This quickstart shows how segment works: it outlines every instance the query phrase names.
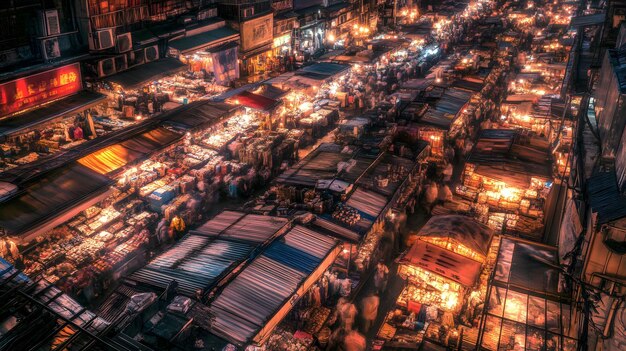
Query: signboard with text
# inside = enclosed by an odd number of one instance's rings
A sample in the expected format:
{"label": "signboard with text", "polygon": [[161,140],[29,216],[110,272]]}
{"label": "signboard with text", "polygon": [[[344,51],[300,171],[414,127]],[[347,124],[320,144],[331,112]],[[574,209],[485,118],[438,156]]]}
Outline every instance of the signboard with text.
{"label": "signboard with text", "polygon": [[270,14],[244,22],[241,26],[241,46],[243,51],[247,51],[254,48],[273,42],[273,14]]}
{"label": "signboard with text", "polygon": [[16,112],[54,100],[79,92],[82,88],[82,82],[79,63],[75,63],[40,73],[0,84],[0,117],[12,114]]}

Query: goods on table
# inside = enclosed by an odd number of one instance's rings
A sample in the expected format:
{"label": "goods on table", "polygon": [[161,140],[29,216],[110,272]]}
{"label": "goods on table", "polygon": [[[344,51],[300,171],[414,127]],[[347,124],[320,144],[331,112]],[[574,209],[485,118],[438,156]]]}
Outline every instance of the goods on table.
{"label": "goods on table", "polygon": [[310,334],[316,334],[322,327],[329,316],[331,311],[325,307],[314,307],[307,311],[306,323],[302,330],[304,332]]}
{"label": "goods on table", "polygon": [[284,330],[277,330],[269,339],[267,343],[267,349],[270,350],[298,351],[308,351],[312,342],[312,336],[306,337],[304,334],[302,338],[295,338],[293,333]]}
{"label": "goods on table", "polygon": [[340,204],[337,208],[332,214],[332,218],[336,219],[351,226],[357,224],[361,217],[360,213],[356,209],[351,207],[347,205]]}

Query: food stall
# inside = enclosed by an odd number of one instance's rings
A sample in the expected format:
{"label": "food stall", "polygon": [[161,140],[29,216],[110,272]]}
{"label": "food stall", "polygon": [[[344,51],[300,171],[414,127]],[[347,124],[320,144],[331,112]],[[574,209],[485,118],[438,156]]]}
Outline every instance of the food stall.
{"label": "food stall", "polygon": [[558,267],[558,254],[556,248],[506,237],[502,239],[495,269],[489,286],[478,345],[485,350],[551,350],[568,351],[577,349],[577,329],[572,320],[574,312],[570,303],[567,292],[563,291],[559,282],[561,273]]}
{"label": "food stall", "polygon": [[551,167],[545,142],[526,135],[520,135],[516,130],[499,130],[491,129],[482,131],[478,141],[468,159],[462,175],[462,184],[456,187],[456,194],[473,202],[480,221],[497,231],[536,239],[542,235],[545,204],[551,193],[552,186]]}
{"label": "food stall", "polygon": [[493,231],[469,217],[456,215],[433,216],[420,231],[417,240],[409,250],[399,258],[398,274],[408,283],[397,299],[396,309],[389,312],[377,336],[378,344],[393,348],[408,348],[417,347],[425,337],[431,337],[428,331],[425,336],[423,331],[434,330],[439,334],[442,326],[445,330],[446,339],[450,343],[458,341],[459,331],[455,329],[453,318],[456,317],[470,305],[475,306],[480,294],[475,284],[484,267],[491,245]]}

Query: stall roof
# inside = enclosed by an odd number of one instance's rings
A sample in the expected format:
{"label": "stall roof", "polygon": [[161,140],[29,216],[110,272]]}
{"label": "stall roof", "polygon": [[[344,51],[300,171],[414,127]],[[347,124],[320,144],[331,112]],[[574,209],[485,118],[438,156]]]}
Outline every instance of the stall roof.
{"label": "stall roof", "polygon": [[9,135],[24,131],[37,125],[46,122],[65,116],[72,113],[77,113],[83,110],[91,107],[103,101],[106,97],[105,95],[87,90],[83,90],[71,96],[49,103],[13,117],[4,118],[0,120],[0,137]]}
{"label": "stall roof", "polygon": [[288,222],[287,218],[269,216],[265,216],[234,211],[224,211],[219,214],[192,232],[208,236],[218,237],[223,239],[262,243],[274,237]]}
{"label": "stall roof", "polygon": [[551,171],[547,148],[542,145],[542,141],[520,135],[514,130],[492,129],[482,131],[476,144],[467,161],[476,165],[475,172],[481,175],[502,181],[520,188],[528,187],[532,176],[549,179],[551,175]]}
{"label": "stall roof", "polygon": [[621,218],[626,217],[626,198],[619,191],[616,175],[614,171],[598,172],[590,177],[587,183],[587,190],[589,197],[592,211],[598,213],[598,224],[605,224]]}
{"label": "stall roof", "polygon": [[322,78],[319,79],[326,79],[334,76],[344,72],[350,69],[350,65],[334,63],[324,62],[319,62],[302,68],[297,71],[295,75],[308,75],[306,74],[318,75]]}
{"label": "stall roof", "polygon": [[253,93],[264,96],[265,97],[271,99],[277,100],[282,97],[286,95],[288,91],[281,89],[277,88],[270,84],[262,84],[254,90]]}
{"label": "stall roof", "polygon": [[494,281],[532,291],[556,295],[560,295],[565,293],[559,291],[559,282],[560,272],[557,249],[554,247],[517,240],[513,238],[506,237],[502,239],[496,263],[496,267],[494,275]]}
{"label": "stall roof", "polygon": [[606,14],[604,12],[600,13],[587,15],[576,16],[572,17],[570,24],[571,28],[581,27],[585,27],[603,24],[605,20]]}
{"label": "stall roof", "polygon": [[227,26],[225,26],[198,34],[169,41],[168,45],[184,54],[204,49],[209,47],[218,45],[226,41],[235,40],[239,37],[239,32]]}
{"label": "stall roof", "polygon": [[162,127],[158,127],[151,130],[144,132],[119,143],[108,146],[103,148],[77,160],[77,162],[101,174],[108,174],[117,170],[133,162],[147,157],[154,152],[162,149],[170,145],[182,137],[182,135],[171,131]]}
{"label": "stall roof", "polygon": [[262,111],[270,111],[282,102],[278,100],[271,99],[262,95],[260,95],[247,91],[243,91],[233,96],[231,99],[235,100],[235,103],[250,108]]}
{"label": "stall roof", "polygon": [[6,321],[10,321],[10,328],[0,336],[0,344],[9,349],[54,349],[60,346],[68,350],[90,349],[101,350],[129,350],[103,334],[109,324],[101,318],[87,309],[72,298],[44,279],[32,280],[0,257],[0,294],[5,297],[0,303],[0,308],[3,312]]}
{"label": "stall roof", "polygon": [[400,260],[400,263],[419,267],[457,282],[467,287],[473,286],[480,273],[481,263],[461,255],[424,241],[418,240]]}
{"label": "stall roof", "polygon": [[293,296],[301,297],[329,266],[339,253],[338,241],[301,226],[295,226],[283,237],[275,241],[246,267],[226,286],[210,305],[211,313],[215,316],[211,331],[238,346],[243,346],[252,342],[262,343],[271,332],[291,309]]}
{"label": "stall roof", "polygon": [[461,89],[468,90],[474,92],[481,92],[485,85],[485,83],[466,79],[457,79],[459,80],[455,80],[452,84],[452,87],[455,87]]}
{"label": "stall roof", "polygon": [[493,235],[493,231],[489,228],[470,217],[459,215],[439,215],[432,217],[422,228],[418,235],[423,236],[452,239],[460,243],[485,256],[487,255]]}
{"label": "stall roof", "polygon": [[159,60],[133,67],[127,70],[105,78],[106,81],[112,82],[118,84],[126,89],[130,89],[137,88],[143,85],[182,70],[188,66],[177,59],[173,58],[164,58]]}
{"label": "stall roof", "polygon": [[160,290],[165,290],[172,280],[178,281],[178,290],[182,295],[193,296],[198,289],[205,292],[225,274],[238,264],[245,260],[256,247],[253,243],[247,243],[211,238],[194,232],[187,235],[173,247],[159,255],[147,265],[131,275],[129,279],[135,282],[154,287]]}
{"label": "stall roof", "polygon": [[169,116],[164,119],[163,123],[174,127],[191,130],[191,129],[207,127],[220,122],[223,118],[227,117],[238,108],[229,104],[218,102],[214,102],[207,100],[200,100],[192,103],[180,109],[178,109]]}
{"label": "stall roof", "polygon": [[52,171],[40,178],[30,181],[22,186],[20,192],[0,204],[0,226],[11,234],[17,236],[26,236],[27,231],[30,235],[36,229],[54,223],[54,219],[80,208],[91,205],[97,196],[107,192],[112,181],[108,178],[89,169],[79,164],[73,163],[63,168]]}

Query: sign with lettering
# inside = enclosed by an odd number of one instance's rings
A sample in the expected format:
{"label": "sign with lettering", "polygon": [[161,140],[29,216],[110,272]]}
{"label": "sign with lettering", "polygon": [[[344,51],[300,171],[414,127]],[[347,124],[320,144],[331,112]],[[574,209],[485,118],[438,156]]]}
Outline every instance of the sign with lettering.
{"label": "sign with lettering", "polygon": [[11,81],[0,85],[0,117],[15,113],[31,107],[35,106],[79,92],[82,88],[82,82],[79,63],[74,63],[69,65]]}
{"label": "sign with lettering", "polygon": [[273,40],[273,14],[268,14],[268,15],[253,19],[246,22],[242,23],[241,40],[241,47],[244,52],[272,42]]}

